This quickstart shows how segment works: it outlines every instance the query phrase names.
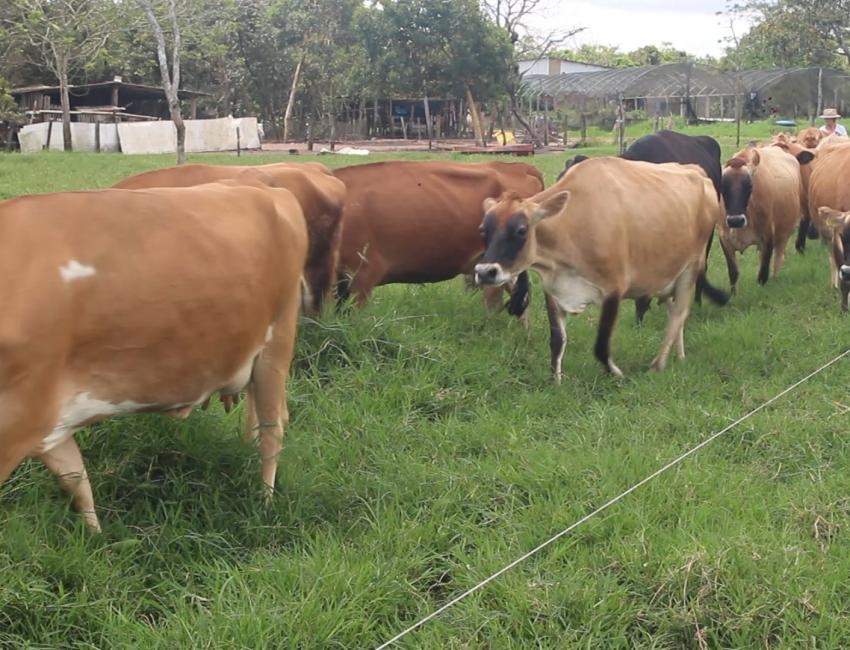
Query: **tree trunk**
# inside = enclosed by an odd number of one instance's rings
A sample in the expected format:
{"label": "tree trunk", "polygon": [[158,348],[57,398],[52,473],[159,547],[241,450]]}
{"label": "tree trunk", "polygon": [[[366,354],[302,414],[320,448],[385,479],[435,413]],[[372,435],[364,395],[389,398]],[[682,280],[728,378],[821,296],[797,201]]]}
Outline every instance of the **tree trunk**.
{"label": "tree trunk", "polygon": [[185,124],[182,117],[180,105],[176,91],[172,87],[168,93],[169,97],[169,106],[170,116],[176,128],[177,144],[177,164],[182,166],[186,161],[186,153],[185,149],[186,133]]}
{"label": "tree trunk", "polygon": [[283,141],[287,143],[291,128],[291,118],[295,100],[296,90],[304,57],[303,52],[296,66],[285,111],[284,120]]}
{"label": "tree trunk", "polygon": [[515,96],[514,94],[510,94],[511,108],[513,114],[529,135],[529,137],[535,147],[541,146],[539,141],[534,131],[522,115]]}
{"label": "tree trunk", "polygon": [[63,149],[67,152],[72,151],[70,111],[70,103],[68,85],[68,70],[67,66],[64,62],[60,64],[60,73],[59,77],[60,85],[60,101],[62,113],[63,137]]}
{"label": "tree trunk", "polygon": [[473,126],[474,139],[478,145],[485,146],[483,129],[481,122],[481,117],[478,108],[471,91],[471,89],[467,84],[466,89],[466,94],[468,106]]}

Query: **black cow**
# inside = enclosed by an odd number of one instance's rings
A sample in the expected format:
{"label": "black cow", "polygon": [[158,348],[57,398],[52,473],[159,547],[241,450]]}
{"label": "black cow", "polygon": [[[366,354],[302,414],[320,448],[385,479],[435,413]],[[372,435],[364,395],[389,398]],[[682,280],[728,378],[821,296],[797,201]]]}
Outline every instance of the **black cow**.
{"label": "black cow", "polygon": [[[714,138],[707,136],[691,136],[669,130],[662,130],[655,133],[643,136],[637,140],[619,156],[624,159],[654,163],[667,163],[698,164],[713,183],[720,201],[722,172],[720,146]],[[635,300],[637,321],[641,322],[650,304],[650,298],[640,297]],[[567,160],[558,180],[574,165],[588,159],[587,155],[579,155]],[[701,287],[697,286],[695,298],[697,303],[701,303]],[[707,242],[706,253],[707,258],[713,239],[713,235]]]}

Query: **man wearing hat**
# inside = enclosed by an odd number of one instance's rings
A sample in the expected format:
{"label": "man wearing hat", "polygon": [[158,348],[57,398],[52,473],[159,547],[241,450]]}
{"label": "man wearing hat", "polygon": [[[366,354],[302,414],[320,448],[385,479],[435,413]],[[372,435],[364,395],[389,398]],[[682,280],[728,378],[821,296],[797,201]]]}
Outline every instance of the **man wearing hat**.
{"label": "man wearing hat", "polygon": [[841,117],[835,108],[826,108],[819,117],[825,121],[825,124],[818,129],[822,132],[822,137],[835,134],[836,135],[847,136],[847,129],[842,125],[837,123],[837,119]]}

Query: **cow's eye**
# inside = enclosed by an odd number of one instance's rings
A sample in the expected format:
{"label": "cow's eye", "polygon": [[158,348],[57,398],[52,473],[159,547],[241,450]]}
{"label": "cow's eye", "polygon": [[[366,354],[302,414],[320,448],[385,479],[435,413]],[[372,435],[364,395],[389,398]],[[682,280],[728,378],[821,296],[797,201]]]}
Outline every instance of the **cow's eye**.
{"label": "cow's eye", "polygon": [[516,231],[516,235],[519,237],[524,237],[526,236],[528,231],[528,227],[525,225],[521,225],[517,227]]}

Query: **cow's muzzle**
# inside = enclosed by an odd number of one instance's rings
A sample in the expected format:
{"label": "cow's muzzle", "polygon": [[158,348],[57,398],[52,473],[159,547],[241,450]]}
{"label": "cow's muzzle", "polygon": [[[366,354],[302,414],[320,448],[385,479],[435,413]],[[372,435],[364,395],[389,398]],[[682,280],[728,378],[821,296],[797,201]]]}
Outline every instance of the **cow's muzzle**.
{"label": "cow's muzzle", "polygon": [[839,277],[842,282],[850,282],[850,265],[844,264],[839,268]]}
{"label": "cow's muzzle", "polygon": [[480,263],[475,266],[475,278],[476,284],[483,285],[498,285],[503,284],[510,279],[510,275],[505,273],[500,264],[496,263]]}
{"label": "cow's muzzle", "polygon": [[739,214],[735,215],[727,214],[726,219],[727,226],[730,228],[742,228],[747,226],[747,218],[745,214]]}

